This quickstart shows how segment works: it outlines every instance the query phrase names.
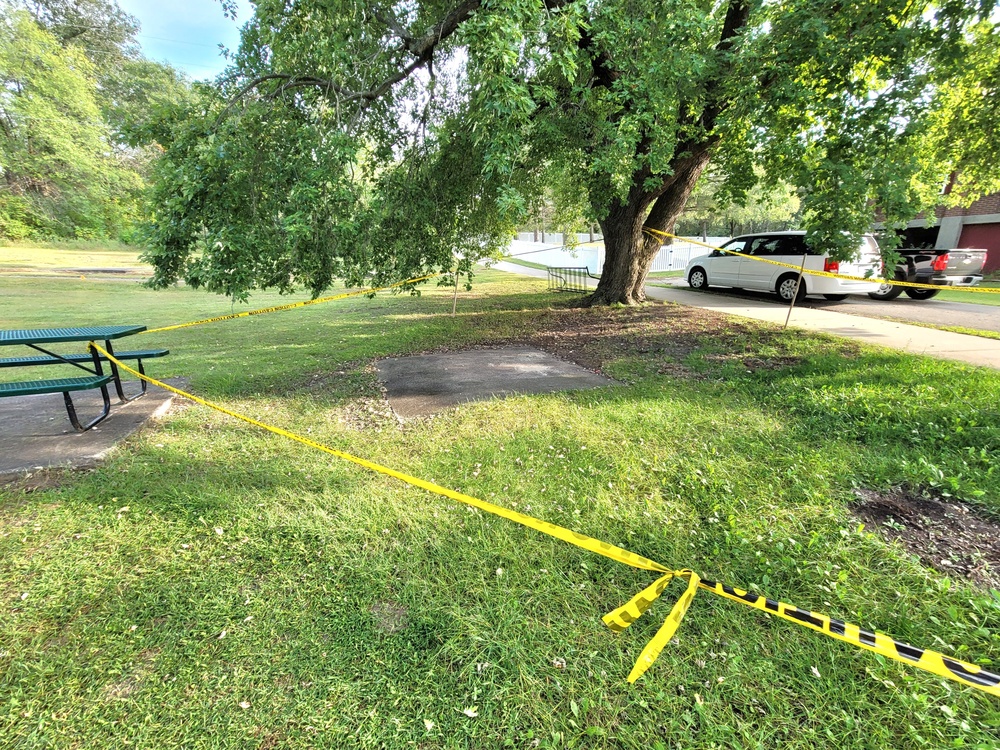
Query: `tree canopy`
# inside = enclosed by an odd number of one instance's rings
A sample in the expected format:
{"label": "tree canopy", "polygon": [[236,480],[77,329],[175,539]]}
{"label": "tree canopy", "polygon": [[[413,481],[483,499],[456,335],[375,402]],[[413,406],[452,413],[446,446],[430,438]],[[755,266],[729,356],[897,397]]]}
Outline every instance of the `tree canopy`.
{"label": "tree canopy", "polygon": [[147,126],[163,106],[174,105],[188,97],[188,83],[171,67],[144,59],[134,39],[139,25],[111,0],[39,0],[6,6],[0,11],[0,186],[0,237],[18,239],[29,237],[97,237],[128,238],[142,217],[144,193],[152,162],[159,150],[151,144]]}
{"label": "tree canopy", "polygon": [[159,139],[168,149],[160,165],[150,256],[160,285],[179,278],[239,297],[259,287],[305,285],[317,294],[339,277],[353,284],[373,277],[376,283],[469,263],[504,246],[511,232],[553,195],[602,227],[608,253],[602,277],[591,303],[637,302],[660,241],[645,229],[671,231],[704,169],[712,162],[724,194],[739,201],[760,181],[797,187],[809,240],[844,258],[879,211],[892,226],[929,207],[952,171],[962,167],[961,193],[972,196],[994,179],[986,158],[996,146],[996,5],[977,1],[679,0],[430,0],[402,4],[343,0],[259,0],[228,73],[197,103],[160,122]]}

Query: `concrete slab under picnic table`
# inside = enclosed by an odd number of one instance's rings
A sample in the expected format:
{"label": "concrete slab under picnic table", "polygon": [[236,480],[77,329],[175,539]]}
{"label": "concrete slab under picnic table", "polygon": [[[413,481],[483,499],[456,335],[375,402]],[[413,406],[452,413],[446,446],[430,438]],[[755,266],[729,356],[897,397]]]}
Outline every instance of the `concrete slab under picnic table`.
{"label": "concrete slab under picnic table", "polygon": [[[172,403],[173,393],[149,385],[146,396],[125,404],[119,403],[110,385],[112,404],[110,415],[93,428],[83,433],[77,432],[70,423],[61,393],[13,397],[0,399],[0,475],[16,474],[49,468],[88,468],[97,464],[107,452],[149,420],[164,414]],[[81,421],[87,421],[101,412],[103,404],[99,389],[71,393],[73,402]],[[126,397],[138,393],[138,384],[133,380],[124,380]],[[186,379],[176,378],[165,382],[183,388]]]}
{"label": "concrete slab under picnic table", "polygon": [[520,346],[492,349],[475,349],[458,352],[385,359],[376,363],[379,377],[385,388],[390,405],[399,416],[405,418],[431,414],[462,403],[489,399],[514,394],[538,394],[601,387],[615,384],[613,380],[535,348]]}

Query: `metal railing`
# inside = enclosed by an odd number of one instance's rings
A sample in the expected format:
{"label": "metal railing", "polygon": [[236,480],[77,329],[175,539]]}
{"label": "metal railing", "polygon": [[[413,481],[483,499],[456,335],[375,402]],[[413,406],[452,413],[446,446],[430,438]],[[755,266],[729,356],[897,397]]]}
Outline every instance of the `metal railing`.
{"label": "metal railing", "polygon": [[599,278],[590,274],[588,267],[547,267],[548,277],[548,291],[589,292],[587,278]]}

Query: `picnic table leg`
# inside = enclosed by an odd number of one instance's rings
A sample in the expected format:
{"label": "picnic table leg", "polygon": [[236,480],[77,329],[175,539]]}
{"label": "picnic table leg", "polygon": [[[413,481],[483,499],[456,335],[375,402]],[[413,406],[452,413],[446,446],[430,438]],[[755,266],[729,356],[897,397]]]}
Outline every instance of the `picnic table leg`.
{"label": "picnic table leg", "polygon": [[[121,403],[125,403],[129,400],[125,396],[123,390],[119,371],[115,362],[109,361],[110,368],[117,395]],[[110,355],[114,356],[111,340],[105,340],[105,348]],[[95,352],[95,360],[97,360]]]}
{"label": "picnic table leg", "polygon": [[63,391],[64,400],[69,418],[73,426],[77,431],[82,432],[86,431],[105,419],[109,414],[111,402],[109,393],[106,386],[101,386],[101,390],[103,401],[103,409],[100,415],[85,426],[80,424],[71,398],[68,391]]}
{"label": "picnic table leg", "polygon": [[[146,382],[140,379],[141,386],[140,393],[133,397],[129,398],[124,395],[120,374],[117,366],[114,361],[109,361],[117,395],[122,403],[126,403],[139,398],[146,393]],[[105,347],[110,355],[114,357],[114,352],[111,340],[105,340]],[[139,359],[139,370],[144,373],[141,363],[141,359]]]}

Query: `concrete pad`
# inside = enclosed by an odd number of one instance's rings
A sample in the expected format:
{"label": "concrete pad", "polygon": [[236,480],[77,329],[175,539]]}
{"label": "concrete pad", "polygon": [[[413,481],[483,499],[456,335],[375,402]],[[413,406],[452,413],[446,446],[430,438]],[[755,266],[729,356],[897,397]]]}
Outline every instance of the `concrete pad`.
{"label": "concrete pad", "polygon": [[[87,468],[96,465],[110,449],[149,420],[165,413],[172,403],[173,393],[151,386],[145,396],[127,404],[120,404],[111,389],[112,407],[108,417],[88,432],[78,433],[69,422],[62,394],[44,394],[0,399],[0,475],[57,467]],[[98,415],[102,409],[100,390],[94,390],[71,393],[79,419],[84,423]],[[125,381],[126,396],[137,392],[138,386],[134,381]],[[166,381],[182,388],[185,378]]]}
{"label": "concrete pad", "polygon": [[543,351],[528,347],[506,347],[498,349],[479,349],[439,355],[426,355],[382,360],[376,365],[391,406],[398,415],[405,418],[431,414],[465,402],[483,400],[514,394],[532,394],[592,388],[613,385],[614,381],[571,363],[558,359]]}

